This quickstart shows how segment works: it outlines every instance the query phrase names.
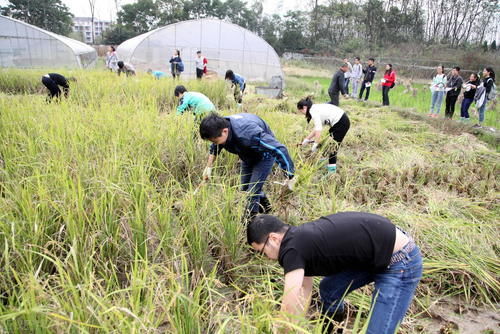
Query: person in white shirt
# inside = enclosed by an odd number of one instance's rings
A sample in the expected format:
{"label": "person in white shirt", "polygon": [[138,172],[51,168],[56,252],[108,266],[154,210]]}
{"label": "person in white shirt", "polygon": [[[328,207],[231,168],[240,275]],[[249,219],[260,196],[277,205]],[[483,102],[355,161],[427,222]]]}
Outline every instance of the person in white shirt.
{"label": "person in white shirt", "polygon": [[349,85],[350,79],[352,76],[353,67],[351,63],[349,62],[348,58],[344,58],[344,63],[348,65],[348,69],[347,72],[344,73],[345,81],[345,85],[346,93],[349,94]]}
{"label": "person in white shirt", "polygon": [[196,70],[196,75],[197,79],[201,79],[205,73],[206,73],[207,61],[206,57],[202,56],[202,55],[201,51],[197,51],[197,57],[195,58]]}
{"label": "person in white shirt", "polygon": [[360,62],[360,58],[359,57],[355,57],[354,65],[352,67],[351,80],[352,78],[352,97],[356,98],[358,93],[359,86],[361,82],[361,79],[363,75],[362,66]]}
{"label": "person in white shirt", "polygon": [[313,143],[311,150],[313,152],[317,151],[321,136],[324,124],[330,126],[329,132],[335,143],[335,148],[330,152],[329,161],[327,167],[328,173],[335,173],[337,169],[336,163],[337,161],[337,154],[339,147],[350,127],[350,121],[343,109],[331,104],[313,104],[312,99],[309,97],[301,100],[297,103],[297,107],[300,112],[305,115],[308,123],[313,119],[314,128],[306,138],[302,142],[300,145],[305,145]]}

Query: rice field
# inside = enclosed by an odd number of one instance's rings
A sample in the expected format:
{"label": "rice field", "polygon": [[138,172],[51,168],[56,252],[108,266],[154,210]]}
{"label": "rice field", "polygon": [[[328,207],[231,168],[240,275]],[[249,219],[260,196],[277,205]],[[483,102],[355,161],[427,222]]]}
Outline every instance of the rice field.
{"label": "rice field", "polygon": [[[1,70],[0,75],[0,161],[0,333],[273,333],[282,320],[278,310],[283,281],[279,265],[251,255],[245,241],[244,227],[241,222],[246,195],[238,190],[238,161],[234,155],[222,154],[210,183],[199,188],[209,144],[200,140],[192,115],[175,116],[173,91],[176,83],[170,79],[156,80],[144,74],[129,78],[102,71],[59,71],[78,78],[67,100],[47,105],[39,79],[43,72],[32,70]],[[287,100],[268,100],[249,91],[240,110],[233,101],[232,93],[222,81],[181,81],[189,90],[205,92],[224,115],[244,111],[256,113],[268,122],[279,140],[286,144],[296,165],[298,177],[297,190],[288,194],[272,181],[282,181],[278,169],[265,186],[276,214],[291,224],[300,224],[337,211],[356,210],[382,214],[413,234],[424,255],[424,275],[409,313],[399,333],[498,333],[500,292],[499,229],[499,155],[496,148],[467,133],[447,131],[428,123],[404,118],[390,108],[364,106],[352,100],[340,102],[350,116],[352,126],[339,153],[338,174],[328,177],[319,161],[321,154],[313,156],[295,146],[307,132],[306,120],[293,110],[297,99],[318,88],[307,78],[292,77],[287,80]],[[345,333],[363,333],[370,302],[369,286],[348,296],[349,315]],[[307,319],[292,325],[294,333],[321,333],[316,293]]]}

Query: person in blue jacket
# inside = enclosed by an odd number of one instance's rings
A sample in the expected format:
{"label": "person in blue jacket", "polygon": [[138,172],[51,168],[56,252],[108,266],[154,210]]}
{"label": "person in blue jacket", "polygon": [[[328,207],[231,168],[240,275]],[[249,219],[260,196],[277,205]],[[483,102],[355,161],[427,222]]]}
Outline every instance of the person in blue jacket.
{"label": "person in blue jacket", "polygon": [[166,77],[166,73],[162,71],[153,71],[152,69],[148,69],[147,72],[149,74],[153,76],[154,78],[158,80],[164,77]]}
{"label": "person in blue jacket", "polygon": [[234,97],[237,103],[240,104],[242,103],[242,99],[246,86],[245,78],[235,73],[231,70],[227,70],[225,76],[225,80],[227,80],[231,81],[232,85],[231,87],[234,88]]}
{"label": "person in blue jacket", "polygon": [[253,217],[259,213],[268,213],[271,209],[271,205],[263,190],[263,186],[276,160],[286,177],[284,184],[289,190],[293,190],[295,182],[294,173],[294,165],[286,147],[277,140],[267,123],[259,117],[253,114],[243,113],[222,117],[215,113],[211,113],[200,122],[200,135],[202,139],[212,142],[207,165],[203,173],[204,182],[210,178],[215,159],[222,149],[238,155],[242,162],[241,167],[241,178],[242,190],[250,193],[249,201],[246,213],[248,217]]}
{"label": "person in blue jacket", "polygon": [[197,92],[188,92],[186,88],[182,85],[177,85],[174,91],[174,96],[180,99],[177,109],[176,115],[182,115],[186,110],[190,110],[197,118],[209,112],[215,111],[215,107],[208,97],[201,93]]}

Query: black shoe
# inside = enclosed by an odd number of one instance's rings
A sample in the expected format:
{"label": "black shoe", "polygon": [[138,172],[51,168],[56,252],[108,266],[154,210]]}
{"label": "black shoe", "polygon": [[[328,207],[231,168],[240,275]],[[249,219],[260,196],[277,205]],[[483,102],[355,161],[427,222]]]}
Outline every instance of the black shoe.
{"label": "black shoe", "polygon": [[259,213],[268,214],[272,209],[271,203],[269,201],[267,197],[261,197],[260,202],[259,209]]}

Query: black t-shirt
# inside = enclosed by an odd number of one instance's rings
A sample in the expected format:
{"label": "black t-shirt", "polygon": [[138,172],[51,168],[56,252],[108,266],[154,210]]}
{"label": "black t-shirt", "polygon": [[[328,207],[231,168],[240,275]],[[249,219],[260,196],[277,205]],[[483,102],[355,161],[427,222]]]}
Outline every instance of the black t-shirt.
{"label": "black t-shirt", "polygon": [[65,88],[69,88],[69,85],[65,77],[64,76],[57,73],[50,73],[48,74],[51,80],[52,79],[56,84]]}
{"label": "black t-shirt", "polygon": [[388,267],[394,247],[396,235],[395,225],[386,218],[373,214],[358,212],[343,212],[319,218],[318,220],[295,227],[291,226],[282,239],[278,258],[280,265],[284,268],[285,274],[296,269],[305,269],[305,276],[328,276],[346,270],[362,270],[376,272]]}

